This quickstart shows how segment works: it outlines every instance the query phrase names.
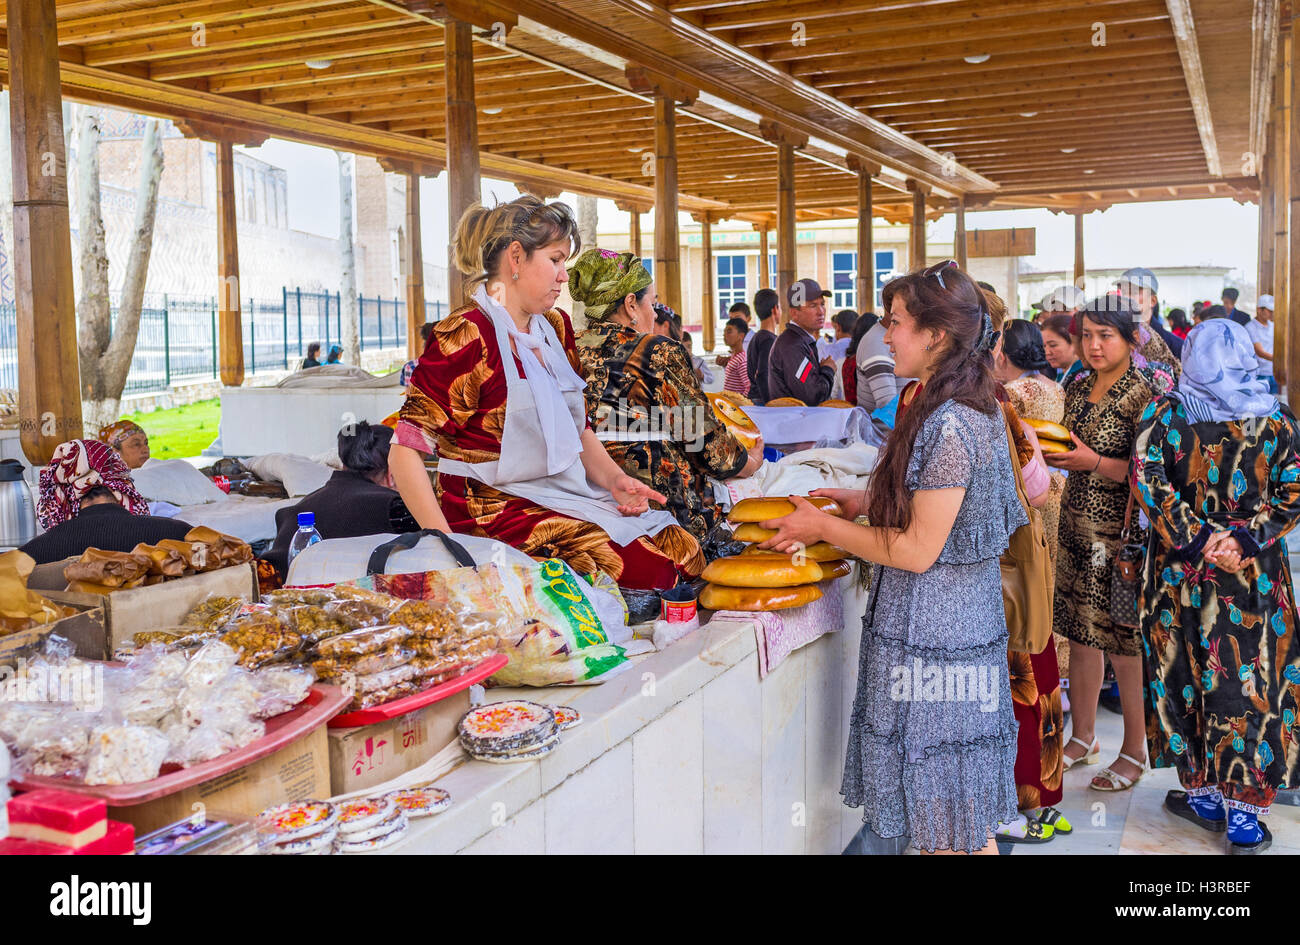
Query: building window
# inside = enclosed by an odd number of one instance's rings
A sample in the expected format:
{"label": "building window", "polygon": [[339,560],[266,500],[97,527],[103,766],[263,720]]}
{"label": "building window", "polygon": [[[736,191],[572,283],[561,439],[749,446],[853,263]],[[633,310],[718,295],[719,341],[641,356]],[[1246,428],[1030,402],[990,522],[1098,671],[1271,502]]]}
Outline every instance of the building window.
{"label": "building window", "polygon": [[641,260],[643,266],[649,274],[653,277],[654,273],[654,257],[642,257]]}
{"label": "building window", "polygon": [[777,253],[769,253],[769,266],[768,268],[771,287],[775,288],[778,282]]}
{"label": "building window", "polygon": [[835,310],[856,308],[857,252],[832,252],[832,305]]}
{"label": "building window", "polygon": [[720,255],[715,257],[716,268],[718,317],[725,318],[728,310],[733,303],[746,301],[746,257],[742,255]]}
{"label": "building window", "polygon": [[877,308],[882,304],[881,297],[881,288],[894,276],[895,254],[893,250],[875,252],[875,304]]}

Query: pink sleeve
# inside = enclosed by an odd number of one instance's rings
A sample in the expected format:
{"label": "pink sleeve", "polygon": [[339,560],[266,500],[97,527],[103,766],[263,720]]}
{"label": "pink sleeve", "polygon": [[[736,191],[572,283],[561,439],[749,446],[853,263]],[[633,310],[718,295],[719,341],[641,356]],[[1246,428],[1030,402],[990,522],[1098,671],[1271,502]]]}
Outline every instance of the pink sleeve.
{"label": "pink sleeve", "polygon": [[1021,469],[1027,496],[1031,499],[1037,498],[1050,488],[1050,478],[1049,474],[1040,461],[1035,457]]}

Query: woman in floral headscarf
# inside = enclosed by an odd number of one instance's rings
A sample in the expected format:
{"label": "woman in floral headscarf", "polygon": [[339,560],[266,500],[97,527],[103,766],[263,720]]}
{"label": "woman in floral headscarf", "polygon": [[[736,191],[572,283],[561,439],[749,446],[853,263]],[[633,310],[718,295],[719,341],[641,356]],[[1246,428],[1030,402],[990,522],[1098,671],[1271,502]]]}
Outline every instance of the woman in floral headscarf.
{"label": "woman in floral headscarf", "polygon": [[585,395],[589,422],[611,456],[623,470],[667,497],[666,507],[683,527],[701,540],[721,517],[710,481],[750,475],[762,462],[762,442],[748,451],[716,418],[702,391],[684,346],[654,332],[656,293],[652,277],[635,255],[592,249],[582,254],[569,270],[570,295],[584,304],[588,327],[577,335],[577,350],[586,387]]}
{"label": "woman in floral headscarf", "polygon": [[111,447],[120,454],[123,460],[130,469],[138,469],[145,465],[150,458],[149,438],[143,428],[131,420],[123,419],[101,428],[98,437],[99,441]]}
{"label": "woman in floral headscarf", "polygon": [[1141,618],[1146,675],[1146,738],[1153,767],[1175,767],[1182,790],[1167,793],[1166,810],[1214,833],[1225,833],[1227,853],[1256,853],[1268,847],[1272,838],[1258,816],[1266,814],[1278,790],[1300,786],[1300,637],[1285,538],[1300,520],[1300,435],[1295,418],[1259,378],[1254,345],[1244,327],[1222,317],[1198,324],[1186,337],[1178,388],[1147,406],[1138,421],[1132,478],[1134,491],[1152,526],[1145,565]]}
{"label": "woman in floral headscarf", "polygon": [[182,539],[192,526],[182,521],[150,516],[148,503],[137,490],[124,461],[112,447],[94,440],[79,439],[66,442],[57,447],[48,466],[40,472],[37,518],[45,532],[21,548],[40,564],[79,554],[91,547],[112,551],[129,551],[141,542],[153,543],[163,539]]}

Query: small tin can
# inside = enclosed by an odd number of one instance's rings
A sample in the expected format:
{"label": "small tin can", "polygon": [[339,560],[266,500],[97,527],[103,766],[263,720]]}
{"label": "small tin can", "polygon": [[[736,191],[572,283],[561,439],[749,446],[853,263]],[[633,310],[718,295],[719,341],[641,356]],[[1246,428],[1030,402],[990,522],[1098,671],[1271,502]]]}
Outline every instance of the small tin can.
{"label": "small tin can", "polygon": [[661,619],[670,624],[688,623],[695,619],[697,614],[697,604],[695,592],[688,586],[684,585],[661,593]]}

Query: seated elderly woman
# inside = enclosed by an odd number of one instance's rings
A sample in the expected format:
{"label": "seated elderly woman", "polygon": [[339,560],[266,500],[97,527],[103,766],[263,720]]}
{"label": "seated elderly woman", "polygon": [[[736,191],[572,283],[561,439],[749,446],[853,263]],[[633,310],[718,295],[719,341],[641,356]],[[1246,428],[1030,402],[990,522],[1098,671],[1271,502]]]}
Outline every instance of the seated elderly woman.
{"label": "seated elderly woman", "polygon": [[46,531],[20,548],[40,565],[80,555],[89,548],[128,552],[141,542],[151,544],[164,539],[183,539],[192,525],[176,519],[150,516],[148,503],[135,487],[126,464],[115,450],[98,441],[80,439],[66,442],[57,447],[49,465],[41,471],[37,515],[38,522]]}
{"label": "seated elderly woman", "polygon": [[116,450],[130,469],[139,469],[150,460],[150,450],[148,434],[137,424],[130,420],[122,419],[101,429],[97,438],[101,442]]}
{"label": "seated elderly woman", "polygon": [[399,493],[393,488],[388,463],[393,430],[386,426],[363,421],[345,427],[338,433],[338,453],[344,469],[335,471],[323,487],[303,497],[297,504],[281,508],[275,514],[277,534],[272,546],[262,557],[282,573],[287,570],[287,550],[297,529],[298,513],[314,512],[316,530],[326,539],[418,531],[419,526],[409,512]]}
{"label": "seated elderly woman", "polygon": [[624,471],[667,496],[666,507],[683,527],[701,541],[722,517],[710,481],[750,475],[762,464],[762,441],[748,451],[714,415],[684,346],[654,332],[656,292],[652,277],[635,255],[588,249],[570,269],[569,286],[573,300],[584,303],[588,327],[578,334],[576,344],[586,384],[587,418],[611,457]]}
{"label": "seated elderly woman", "polygon": [[[567,315],[553,307],[567,281],[566,263],[579,244],[577,223],[568,207],[526,195],[492,209],[472,206],[460,220],[454,240],[456,262],[474,287],[471,302],[438,322],[410,382],[389,457],[393,478],[414,517],[425,528],[441,528],[501,540],[535,557],[559,557],[583,575],[602,570],[626,587],[641,589],[667,588],[702,571],[705,561],[698,541],[667,512],[649,510],[649,500],[666,501],[666,497],[621,470],[589,426],[572,325]],[[430,482],[421,453],[438,453],[437,489]]]}

